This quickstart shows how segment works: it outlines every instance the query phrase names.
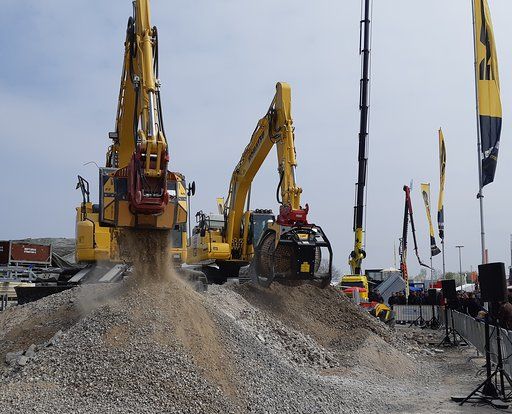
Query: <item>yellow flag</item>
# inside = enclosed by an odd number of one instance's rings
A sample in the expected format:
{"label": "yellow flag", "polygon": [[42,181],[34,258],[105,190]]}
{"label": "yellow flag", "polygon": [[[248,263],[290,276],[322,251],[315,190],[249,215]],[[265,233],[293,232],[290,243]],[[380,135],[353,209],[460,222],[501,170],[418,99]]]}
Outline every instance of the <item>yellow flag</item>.
{"label": "yellow flag", "polygon": [[482,187],[493,182],[497,163],[502,121],[502,109],[501,104],[497,54],[489,6],[486,0],[474,0],[475,39],[476,73],[478,101],[478,112],[480,127],[480,132],[482,159]]}
{"label": "yellow flag", "polygon": [[430,238],[430,242],[431,256],[434,256],[440,253],[440,249],[436,245],[433,225],[432,223],[430,205],[430,183],[421,183],[421,191],[425,206],[426,210],[427,218],[429,225]]}

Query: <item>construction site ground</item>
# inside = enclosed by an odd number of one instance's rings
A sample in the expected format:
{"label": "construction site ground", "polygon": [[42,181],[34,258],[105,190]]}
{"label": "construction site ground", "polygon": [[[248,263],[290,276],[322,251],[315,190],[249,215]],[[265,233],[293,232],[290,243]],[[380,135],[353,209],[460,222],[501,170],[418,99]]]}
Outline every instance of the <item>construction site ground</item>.
{"label": "construction site ground", "polygon": [[275,284],[268,290],[249,285],[210,286],[206,293],[198,293],[179,277],[171,276],[146,281],[133,276],[123,283],[108,285],[85,285],[0,313],[0,413],[11,413],[380,413],[479,413],[494,412],[493,408],[458,405],[450,401],[450,395],[467,395],[481,380],[482,359],[469,359],[477,354],[473,348],[444,348],[440,351],[433,345],[442,339],[442,332],[399,326],[392,330],[357,307],[333,288],[321,290],[312,286],[289,287]]}

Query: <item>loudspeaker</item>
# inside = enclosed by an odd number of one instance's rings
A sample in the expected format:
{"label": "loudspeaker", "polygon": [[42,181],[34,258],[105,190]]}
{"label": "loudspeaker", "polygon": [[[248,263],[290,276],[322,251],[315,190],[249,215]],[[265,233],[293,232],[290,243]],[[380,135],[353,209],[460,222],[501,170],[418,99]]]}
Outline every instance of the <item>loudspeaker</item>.
{"label": "loudspeaker", "polygon": [[427,298],[426,298],[428,306],[429,305],[437,305],[437,290],[435,289],[428,289],[427,294]]}
{"label": "loudspeaker", "polygon": [[506,276],[504,263],[500,262],[483,264],[478,266],[478,277],[481,293],[481,299],[485,302],[502,302],[507,300],[507,293]]}
{"label": "loudspeaker", "polygon": [[447,280],[443,280],[441,281],[442,285],[442,289],[443,297],[446,301],[450,301],[458,299],[457,298],[456,291],[456,287],[455,280],[453,279],[449,279]]}

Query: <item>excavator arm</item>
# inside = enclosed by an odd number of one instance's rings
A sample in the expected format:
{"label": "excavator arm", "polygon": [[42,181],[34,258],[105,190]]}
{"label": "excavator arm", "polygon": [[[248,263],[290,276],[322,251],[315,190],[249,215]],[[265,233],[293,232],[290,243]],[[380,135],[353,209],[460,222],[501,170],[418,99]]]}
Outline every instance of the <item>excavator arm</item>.
{"label": "excavator arm", "polygon": [[[143,227],[172,228],[174,224],[170,216],[172,212],[167,207],[169,203],[168,180],[176,180],[175,176],[168,172],[169,157],[167,141],[163,125],[160,91],[160,82],[158,78],[158,33],[156,27],[151,27],[149,0],[138,0],[133,3],[134,7],[133,14],[128,21],[126,34],[124,58],[116,121],[116,130],[108,135],[114,141],[107,153],[106,168],[102,178],[107,187],[103,192],[104,216],[109,224],[122,227]],[[160,219],[155,219],[161,215],[168,216]]]}
{"label": "excavator arm", "polygon": [[[309,206],[302,207],[301,202],[302,189],[296,184],[295,169],[297,165],[293,122],[291,114],[291,89],[288,84],[279,82],[276,86],[276,93],[266,114],[259,122],[232,176],[225,212],[227,218],[226,233],[228,244],[234,249],[242,246],[242,257],[247,257],[252,253],[251,271],[253,280],[266,287],[276,280],[286,283],[301,283],[305,280],[312,280],[322,288],[330,284],[332,269],[332,252],[330,243],[320,226],[308,223],[307,216]],[[248,237],[248,214],[244,212],[244,207],[250,185],[266,157],[275,144],[277,153],[279,180],[276,196],[280,206],[278,215],[275,222],[267,222],[261,236],[257,239]],[[324,246],[329,253],[326,269],[320,270],[321,250]]]}
{"label": "excavator arm", "polygon": [[232,175],[224,212],[227,217],[226,235],[227,241],[230,245],[235,244],[235,239],[241,237],[245,203],[251,184],[264,161],[275,144],[277,151],[277,155],[279,178],[277,197],[280,204],[280,210],[277,222],[283,225],[307,224],[307,215],[308,207],[302,208],[300,204],[301,188],[297,186],[295,179],[295,169],[297,165],[294,141],[294,134],[293,121],[291,117],[291,89],[288,84],[279,82],[276,86],[276,93],[266,114],[258,123],[244,152]]}

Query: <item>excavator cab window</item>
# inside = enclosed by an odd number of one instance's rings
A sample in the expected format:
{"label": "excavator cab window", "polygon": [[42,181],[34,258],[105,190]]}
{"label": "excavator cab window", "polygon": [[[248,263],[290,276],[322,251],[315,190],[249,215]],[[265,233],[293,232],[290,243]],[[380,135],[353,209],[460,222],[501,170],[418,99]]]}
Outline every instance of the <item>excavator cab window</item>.
{"label": "excavator cab window", "polygon": [[182,235],[186,230],[186,226],[182,224],[180,225],[176,225],[174,229],[171,230],[171,246],[174,248],[182,248],[183,246],[183,239]]}
{"label": "excavator cab window", "polygon": [[177,185],[176,181],[168,180],[167,185],[167,191],[170,197],[172,198],[177,196]]}
{"label": "excavator cab window", "polygon": [[270,210],[270,212],[261,213],[259,212],[253,212],[251,215],[250,227],[249,230],[248,243],[257,246],[259,242],[262,235],[267,228],[269,222],[271,223],[275,222],[275,217]]}
{"label": "excavator cab window", "polygon": [[353,282],[343,281],[342,283],[343,287],[353,287],[364,288],[364,283],[359,281],[355,282]]}

